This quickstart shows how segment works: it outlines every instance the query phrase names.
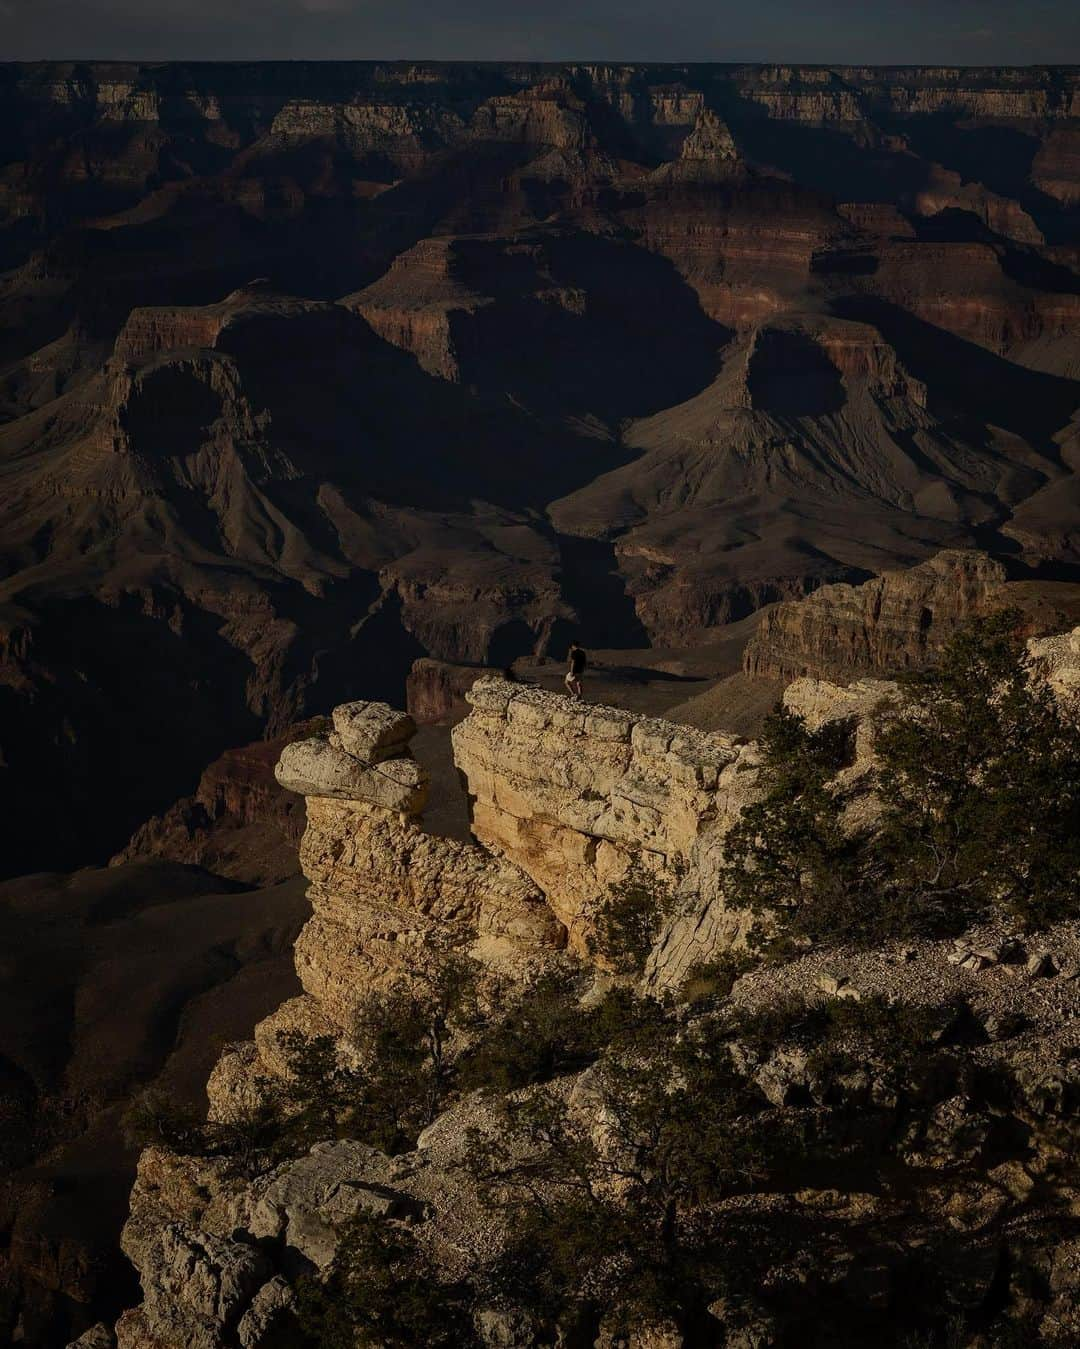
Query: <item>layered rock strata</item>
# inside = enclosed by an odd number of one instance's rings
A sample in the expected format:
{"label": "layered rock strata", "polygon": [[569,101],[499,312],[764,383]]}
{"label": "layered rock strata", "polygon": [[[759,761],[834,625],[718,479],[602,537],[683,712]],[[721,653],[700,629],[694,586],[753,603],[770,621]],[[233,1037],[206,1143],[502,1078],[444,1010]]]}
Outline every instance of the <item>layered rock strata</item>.
{"label": "layered rock strata", "polygon": [[912,569],[887,572],[860,585],[836,584],[824,586],[802,601],[780,603],[765,614],[744,652],[744,672],[757,676],[791,679],[807,674],[843,679],[874,670],[896,671],[925,665],[959,626],[975,616],[1006,604],[1006,568],[978,551],[946,550]]}
{"label": "layered rock strata", "polygon": [[304,992],[256,1028],[254,1042],[230,1047],[219,1063],[210,1083],[211,1115],[225,1120],[248,1104],[262,1079],[285,1072],[277,1037],[286,1031],[332,1036],[346,1053],[355,1016],[374,992],[409,984],[455,951],[473,958],[493,981],[526,980],[565,946],[565,931],[533,881],[518,867],[475,844],[425,833],[421,818],[428,791],[428,773],[411,756],[408,743],[417,729],[411,717],[380,703],[355,702],[335,708],[332,731],[285,746],[275,770],[279,785],[306,796],[307,824],[299,854],[313,911],[296,944],[296,967]]}
{"label": "layered rock strata", "polygon": [[[599,907],[633,874],[670,888],[675,902],[649,960],[645,985],[667,989],[741,938],[742,916],[726,909],[718,881],[725,832],[755,792],[756,746],[485,677],[467,695],[473,711],[453,733],[456,758],[470,788],[476,843],[465,844],[425,834],[416,793],[387,806],[373,772],[407,764],[411,719],[383,705],[352,704],[337,710],[334,733],[284,750],[278,780],[311,791],[301,857],[314,912],[296,947],[303,992],[258,1027],[254,1042],[227,1050],[210,1081],[211,1114],[226,1120],[259,1085],[285,1072],[277,1037],[284,1031],[333,1036],[347,1052],[355,1013],[376,991],[418,979],[453,950],[472,958],[486,976],[521,988],[544,970],[595,975],[604,958],[590,943]],[[268,1348],[293,1299],[290,1279],[330,1268],[342,1229],[358,1212],[410,1224],[446,1279],[460,1278],[481,1267],[508,1236],[461,1165],[471,1130],[497,1127],[484,1098],[472,1096],[451,1107],[421,1135],[414,1150],[395,1158],[352,1140],[328,1140],[248,1181],[222,1158],[184,1157],[149,1148],[140,1164],[123,1245],[143,1279],[144,1302],[118,1323],[118,1349]],[[1057,957],[1034,951],[1020,979],[941,941],[883,953],[814,951],[798,960],[748,973],[732,995],[741,1007],[764,1007],[791,995],[857,999],[870,995],[928,1007],[964,997],[985,1031],[980,1060],[1017,1067],[1025,1096],[1013,1109],[1029,1122],[1054,1112],[1080,1024],[1080,985],[1062,980],[1051,1031],[1035,1024],[1046,1012],[1037,980],[1080,965],[1080,935],[1074,922],[1049,933]],[[895,684],[865,679],[846,687],[806,678],[789,686],[784,701],[814,728],[840,717],[856,720],[855,756],[842,785],[856,801],[870,798],[873,711],[896,692]],[[828,1086],[814,1079],[807,1053],[774,1048],[746,1065],[757,1087],[776,1108],[851,1087],[851,1075]],[[1080,629],[1030,647],[1034,672],[1064,698],[1080,689]],[[476,1308],[477,1336],[492,1348],[537,1342],[488,1308]],[[566,1111],[596,1111],[585,1073],[556,1084]],[[978,951],[1013,949],[998,932],[973,934]],[[941,1107],[966,1118],[972,1103],[953,1099]],[[776,1208],[777,1195],[734,1201]]]}
{"label": "layered rock strata", "polygon": [[[731,738],[611,708],[581,703],[492,677],[477,682],[466,696],[473,713],[452,731],[455,759],[471,794],[473,832],[483,844],[517,864],[538,883],[568,933],[573,950],[589,952],[600,909],[627,886],[645,884],[688,911],[710,910],[709,934],[721,917],[718,880],[719,841],[748,798],[751,782],[744,770],[754,763],[754,749]],[[666,937],[654,974],[661,982],[678,980],[703,932],[694,941],[681,923]],[[722,916],[728,937],[734,940],[739,920],[725,911]]]}
{"label": "layered rock strata", "polygon": [[[680,894],[680,913],[712,903],[715,913],[670,924],[651,975],[653,983],[674,983],[693,956],[709,953],[709,942],[737,938],[738,920],[725,922],[714,873],[720,837],[752,789],[753,748],[662,721],[591,705],[487,675],[467,696],[473,710],[455,735],[455,754],[472,796],[475,843],[426,834],[422,820],[427,776],[409,755],[413,719],[382,704],[352,703],[335,709],[332,730],[284,747],[275,773],[280,785],[306,795],[307,822],[299,856],[313,911],[295,946],[302,991],[257,1026],[253,1040],[226,1049],[207,1084],[212,1120],[236,1119],[287,1073],[281,1035],[331,1036],[347,1058],[356,1015],[374,995],[418,983],[453,952],[473,959],[487,984],[519,989],[556,967],[569,979],[594,968],[591,940],[598,910],[632,876]],[[466,1100],[423,1134],[418,1151],[394,1160],[356,1142],[330,1142],[250,1183],[216,1159],[180,1158],[153,1148],[143,1154],[122,1246],[141,1274],[145,1300],[116,1327],[120,1349],[271,1345],[276,1319],[290,1306],[292,1273],[329,1266],[343,1225],[360,1210],[390,1217],[439,1215],[426,1227],[441,1267],[463,1269],[487,1257],[496,1237],[475,1192],[459,1173],[467,1128],[484,1126],[484,1110]]]}

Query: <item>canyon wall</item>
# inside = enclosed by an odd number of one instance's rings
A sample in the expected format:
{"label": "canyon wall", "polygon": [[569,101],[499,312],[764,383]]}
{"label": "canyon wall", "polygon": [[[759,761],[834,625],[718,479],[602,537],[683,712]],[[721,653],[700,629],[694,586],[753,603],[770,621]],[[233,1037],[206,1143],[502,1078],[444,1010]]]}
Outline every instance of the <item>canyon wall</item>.
{"label": "canyon wall", "polygon": [[595,941],[598,918],[631,885],[653,889],[670,915],[648,976],[656,987],[674,987],[715,945],[739,940],[740,916],[726,911],[718,882],[720,840],[752,792],[754,747],[664,721],[571,700],[489,675],[468,691],[471,714],[453,732],[455,761],[469,792],[474,843],[426,833],[422,820],[428,780],[407,749],[415,724],[382,705],[352,703],[335,709],[335,726],[347,726],[375,713],[396,737],[382,749],[335,731],[285,746],[276,770],[279,784],[306,797],[307,825],[299,852],[313,913],[296,946],[296,966],[304,993],[258,1027],[254,1043],[226,1053],[211,1083],[212,1110],[224,1116],[250,1098],[255,1081],[281,1068],[276,1036],[298,1026],[345,1040],[371,994],[427,977],[452,952],[470,956],[493,982],[523,983],[560,959],[605,963]]}
{"label": "canyon wall", "polygon": [[455,758],[470,795],[473,832],[480,843],[517,864],[536,881],[567,931],[571,949],[588,956],[600,911],[631,886],[653,888],[675,914],[652,967],[657,983],[675,985],[698,954],[704,959],[710,943],[736,940],[740,919],[724,910],[716,873],[719,841],[749,796],[754,748],[731,738],[612,708],[577,703],[567,698],[489,678],[476,683],[466,696],[473,712],[452,731]]}
{"label": "canyon wall", "polygon": [[[469,786],[475,843],[429,835],[422,827],[428,780],[407,747],[416,727],[409,716],[379,704],[351,703],[334,709],[333,729],[284,747],[275,772],[282,787],[306,796],[307,826],[299,853],[313,911],[296,944],[296,966],[303,992],[258,1024],[253,1040],[228,1046],[209,1079],[210,1119],[224,1124],[243,1117],[288,1074],[283,1036],[330,1037],[345,1062],[353,1059],[356,1018],[371,1000],[396,988],[419,988],[455,955],[475,962],[481,999],[528,986],[544,975],[607,978],[605,957],[593,942],[598,914],[633,876],[662,888],[670,915],[647,977],[651,987],[675,987],[694,963],[739,937],[739,918],[725,912],[715,877],[718,841],[752,790],[754,749],[723,738],[487,677],[467,694],[472,713],[455,731],[455,758]],[[430,1232],[440,1264],[450,1267],[486,1258],[496,1237],[459,1163],[468,1128],[486,1118],[477,1102],[434,1123],[417,1150],[396,1159],[347,1141],[329,1142],[249,1183],[212,1158],[182,1158],[151,1147],[142,1156],[122,1245],[139,1272],[145,1300],[116,1326],[119,1349],[271,1345],[276,1321],[293,1305],[290,1279],[300,1267],[327,1268],[343,1225],[356,1212],[443,1215]]]}
{"label": "canyon wall", "polygon": [[[107,860],[145,820],[195,792],[201,771],[222,753],[356,697],[397,701],[417,658],[507,668],[515,658],[561,652],[574,632],[591,648],[701,645],[717,627],[828,584],[856,582],[948,549],[978,547],[1061,573],[1078,561],[1075,484],[1080,368],[1075,70],[407,62],[143,64],[58,62],[0,66],[0,701],[3,729],[0,805],[16,839],[2,863],[12,871]],[[62,780],[72,826],[61,841],[40,824]]]}
{"label": "canyon wall", "polygon": [[764,614],[758,630],[747,644],[743,663],[746,674],[785,679],[811,674],[842,679],[873,670],[898,671],[924,666],[963,622],[1006,605],[1006,569],[1002,564],[978,552],[947,551],[909,570],[887,572],[858,586],[841,584],[825,586],[799,603],[781,603]]}
{"label": "canyon wall", "polygon": [[931,664],[945,642],[974,617],[1015,608],[1027,633],[1038,635],[1059,631],[1077,616],[1080,590],[1073,582],[1012,580],[1006,564],[976,550],[945,550],[913,568],[886,572],[857,586],[842,584],[824,586],[800,602],[783,602],[766,611],[743,653],[743,670],[751,676],[789,680],[808,675],[843,681],[870,672],[893,674]]}

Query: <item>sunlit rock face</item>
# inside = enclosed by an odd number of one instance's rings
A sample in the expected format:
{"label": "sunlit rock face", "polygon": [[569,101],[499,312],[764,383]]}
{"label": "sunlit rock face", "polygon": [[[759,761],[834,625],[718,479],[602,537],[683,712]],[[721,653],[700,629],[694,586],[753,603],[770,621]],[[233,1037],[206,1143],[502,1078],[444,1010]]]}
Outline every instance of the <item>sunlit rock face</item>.
{"label": "sunlit rock face", "polygon": [[[754,745],[487,676],[466,694],[472,710],[453,732],[456,761],[469,786],[475,841],[466,843],[426,834],[418,799],[389,804],[371,774],[388,773],[396,786],[409,757],[412,720],[384,704],[353,702],[336,709],[333,733],[284,747],[278,781],[307,793],[307,828],[300,851],[313,912],[295,947],[303,992],[260,1023],[252,1041],[228,1047],[208,1081],[211,1118],[225,1124],[281,1085],[289,1070],[281,1036],[329,1037],[343,1062],[355,1062],[358,1048],[350,1033],[358,1013],[385,991],[418,985],[452,955],[473,960],[480,991],[519,992],[545,972],[578,987],[601,987],[612,977],[596,935],[596,914],[632,875],[667,890],[666,918],[639,985],[639,992],[675,992],[696,969],[742,943],[747,916],[727,906],[719,883],[725,834],[755,794],[759,754]],[[412,1224],[441,1274],[454,1279],[481,1267],[511,1234],[483,1199],[463,1159],[475,1132],[507,1127],[490,1097],[474,1092],[446,1109],[420,1135],[413,1151],[393,1157],[351,1139],[330,1139],[249,1179],[225,1158],[180,1156],[152,1147],[142,1155],[122,1244],[143,1282],[143,1303],[123,1315],[116,1329],[120,1349],[271,1345],[273,1328],[293,1304],[295,1271],[327,1272],[349,1221],[359,1213]],[[742,1007],[770,1008],[792,995],[933,1005],[963,998],[986,1031],[978,1045],[1009,1060],[1030,1099],[1015,1107],[1036,1120],[1060,1107],[1056,1061],[1072,1063],[1080,1006],[1074,980],[1080,939],[1076,923],[1061,923],[1050,936],[1068,988],[1068,1017],[1047,1023],[1038,981],[1059,969],[1045,952],[999,979],[978,980],[1018,943],[990,931],[970,944],[920,940],[917,948],[811,950],[788,962],[761,965],[739,980],[731,998]],[[899,694],[895,682],[863,678],[846,685],[805,677],[789,685],[783,701],[813,729],[840,719],[854,723],[854,756],[835,781],[865,825],[874,819],[874,715]],[[765,1051],[765,1061],[747,1060],[758,1088],[778,1111],[803,1096],[870,1081],[847,1070],[828,1089],[812,1076],[806,1051]],[[1032,678],[1045,679],[1057,698],[1074,699],[1080,689],[1080,629],[1029,643]],[[601,1125],[588,1068],[550,1085],[565,1109]],[[1028,1181],[997,1169],[1005,1189]]]}
{"label": "sunlit rock face", "polygon": [[472,804],[472,828],[479,841],[532,875],[567,930],[573,949],[588,952],[598,910],[621,886],[641,880],[670,895],[709,888],[703,873],[711,844],[739,812],[749,780],[742,771],[753,751],[727,737],[516,686],[504,680],[490,679],[476,683],[466,697],[473,711],[453,732],[455,759],[466,780]]}
{"label": "sunlit rock face", "polygon": [[789,679],[805,674],[841,677],[874,671],[895,671],[924,666],[957,629],[972,618],[1008,604],[1005,567],[978,551],[945,551],[913,569],[889,572],[857,586],[842,584],[825,586],[800,603],[781,603],[768,612],[744,652],[744,669],[748,674]]}

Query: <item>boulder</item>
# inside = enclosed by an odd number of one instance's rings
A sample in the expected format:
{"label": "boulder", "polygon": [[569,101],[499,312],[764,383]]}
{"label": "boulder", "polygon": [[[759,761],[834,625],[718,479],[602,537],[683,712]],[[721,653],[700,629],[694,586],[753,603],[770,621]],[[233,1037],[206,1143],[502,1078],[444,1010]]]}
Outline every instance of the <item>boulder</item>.
{"label": "boulder", "polygon": [[411,715],[399,711],[382,702],[354,701],[337,706],[332,713],[334,733],[342,750],[363,763],[369,765],[405,756],[409,742],[416,733],[416,725]]}
{"label": "boulder", "polygon": [[[281,1276],[276,1276],[261,1287],[237,1326],[237,1337],[243,1349],[259,1349],[275,1340],[271,1338],[288,1323],[292,1309],[295,1305],[295,1295],[289,1284]],[[287,1343],[284,1338],[279,1343]]]}
{"label": "boulder", "polygon": [[398,758],[367,765],[332,744],[328,738],[316,737],[289,745],[284,750],[275,769],[276,780],[286,789],[311,797],[325,797],[368,802],[389,811],[412,815],[420,815],[426,802],[429,783],[428,773],[412,759]]}
{"label": "boulder", "polygon": [[1058,699],[1067,704],[1077,704],[1080,700],[1080,626],[1068,632],[1030,640],[1027,649],[1034,672],[1045,681]]}
{"label": "boulder", "polygon": [[118,1326],[118,1338],[122,1349],[182,1343],[188,1349],[221,1349],[232,1342],[231,1335],[258,1289],[273,1274],[267,1256],[253,1245],[224,1239],[178,1220],[155,1226],[129,1221],[123,1236],[124,1251],[138,1268],[144,1291],[141,1323]]}
{"label": "boulder", "polygon": [[403,1216],[415,1207],[413,1201],[387,1184],[391,1168],[389,1159],[375,1149],[346,1140],[316,1145],[307,1156],[282,1166],[260,1187],[250,1214],[250,1231],[257,1239],[278,1239],[321,1270],[330,1264],[338,1247],[338,1234],[355,1215],[361,1212],[384,1218]]}

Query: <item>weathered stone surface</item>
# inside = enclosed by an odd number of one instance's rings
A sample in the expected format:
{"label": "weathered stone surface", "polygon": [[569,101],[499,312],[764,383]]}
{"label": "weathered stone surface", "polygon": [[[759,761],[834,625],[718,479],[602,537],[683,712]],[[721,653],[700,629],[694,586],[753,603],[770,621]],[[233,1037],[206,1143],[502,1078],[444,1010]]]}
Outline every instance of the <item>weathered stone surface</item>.
{"label": "weathered stone surface", "polygon": [[699,846],[729,814],[742,783],[731,772],[743,753],[732,740],[615,709],[581,704],[565,697],[495,679],[479,680],[466,696],[474,711],[453,733],[456,762],[466,778],[473,801],[473,829],[481,843],[507,857],[533,877],[568,930],[573,949],[587,948],[598,906],[632,875],[643,873],[665,892],[677,889]]}
{"label": "weathered stone surface", "polygon": [[522,1308],[510,1307],[485,1307],[478,1309],[473,1318],[477,1336],[484,1349],[529,1349],[539,1342],[538,1329],[532,1316]]}
{"label": "weathered stone surface", "polygon": [[260,1349],[268,1343],[272,1343],[271,1337],[287,1323],[289,1315],[297,1300],[291,1287],[281,1276],[275,1276],[260,1288],[237,1326],[237,1337],[242,1349]]}
{"label": "weathered stone surface", "polygon": [[1080,626],[1071,631],[1044,638],[1031,639],[1028,644],[1028,651],[1035,673],[1040,677],[1044,678],[1057,697],[1071,704],[1080,704]]}
{"label": "weathered stone surface", "polygon": [[408,710],[418,724],[435,723],[451,715],[465,712],[464,695],[481,673],[481,669],[428,658],[421,658],[414,662],[407,679],[406,692]]}
{"label": "weathered stone surface", "polygon": [[986,555],[972,550],[948,550],[913,568],[887,572],[860,585],[836,584],[824,586],[805,599],[783,603],[767,612],[744,654],[744,668],[749,674],[795,678],[804,675],[847,677],[873,671],[896,671],[925,664],[956,629],[973,616],[1004,604],[1005,569]]}
{"label": "weathered stone surface", "polygon": [[[628,879],[657,885],[667,913],[645,971],[645,989],[677,989],[690,969],[743,942],[748,916],[727,906],[721,883],[726,832],[757,793],[758,748],[489,677],[470,692],[471,715],[454,730],[455,751],[473,797],[476,843],[425,834],[422,823],[369,801],[312,795],[301,853],[314,911],[295,948],[303,990],[258,1026],[253,1043],[229,1046],[210,1079],[211,1116],[226,1120],[289,1069],[280,1038],[289,1033],[332,1037],[343,1062],[361,1063],[349,1033],[356,1013],[387,987],[420,987],[450,952],[473,958],[481,978],[481,1000],[525,987],[540,973],[559,970],[585,998],[616,982],[589,941],[596,911]],[[118,1325],[119,1349],[255,1348],[289,1310],[289,1281],[299,1271],[326,1271],[350,1219],[360,1212],[409,1225],[443,1277],[457,1280],[484,1263],[511,1233],[482,1201],[464,1160],[472,1137],[507,1127],[496,1105],[480,1093],[458,1099],[423,1131],[413,1151],[394,1158],[353,1140],[328,1141],[247,1181],[219,1158],[177,1158],[150,1148],[141,1160],[123,1245],[143,1279],[145,1304]],[[730,1010],[754,1013],[794,999],[846,999],[961,1009],[932,1038],[965,1045],[973,1066],[1009,1070],[1025,1121],[1059,1121],[1079,1100],[1080,985],[1054,973],[1080,967],[1080,925],[1063,923],[1022,946],[1002,925],[973,930],[955,942],[923,940],[882,950],[814,948],[784,963],[751,968],[730,986]],[[931,1204],[953,1233],[981,1233],[1037,1193],[1036,1169],[1002,1163],[989,1175],[952,1184],[950,1168],[986,1157],[995,1122],[959,1078],[945,1077],[922,1130],[897,1144],[904,1160],[923,1174],[951,1178]],[[793,1036],[774,1045],[732,1042],[733,1066],[776,1112],[802,1108],[896,1111],[901,1099],[888,1062],[856,1034],[850,1052],[818,1056]],[[846,687],[807,677],[791,685],[785,702],[815,729],[844,718],[855,722],[855,762],[840,785],[853,801],[873,799],[873,718],[898,686],[868,679]],[[602,1073],[596,1065],[545,1086],[601,1150],[621,1145],[607,1124]],[[808,1193],[735,1196],[741,1213],[828,1210],[858,1222],[893,1199]],[[830,1267],[838,1288],[883,1310],[890,1306],[892,1268],[844,1253]],[[513,1307],[474,1308],[477,1334],[492,1349],[531,1344],[536,1328]],[[677,1332],[663,1323],[623,1325],[615,1307],[600,1326],[600,1340],[660,1347],[678,1343]],[[955,1288],[964,1305],[983,1305],[999,1256],[980,1249],[966,1266],[958,1256]],[[713,1313],[731,1344],[774,1343],[770,1319],[717,1303]],[[537,1143],[510,1140],[525,1161]],[[1063,1291],[1072,1275],[1063,1263],[1057,1277]]]}
{"label": "weathered stone surface", "polygon": [[393,1170],[385,1155],[362,1144],[346,1141],[316,1145],[308,1156],[279,1168],[275,1174],[256,1188],[248,1220],[250,1233],[257,1239],[279,1239],[319,1268],[326,1268],[336,1251],[339,1232],[355,1214],[362,1212],[383,1217],[399,1217],[415,1207],[409,1197],[385,1184]]}
{"label": "weathered stone surface", "polygon": [[861,721],[870,717],[881,707],[895,701],[899,687],[893,682],[865,678],[843,685],[812,678],[799,678],[786,688],[783,697],[784,706],[790,711],[802,717],[810,730],[815,731],[829,723],[850,718]]}
{"label": "weathered stone surface", "polygon": [[494,970],[519,974],[565,945],[565,931],[538,888],[519,868],[479,846],[428,834],[378,808],[362,803],[308,798],[309,824],[301,848],[301,864],[312,885],[309,893],[315,912],[297,944],[297,967],[304,988],[339,1027],[347,1027],[371,988],[410,978],[450,948],[469,953]]}
{"label": "weathered stone surface", "polygon": [[113,1330],[103,1323],[99,1323],[86,1331],[68,1345],[67,1349],[112,1349],[116,1342]]}
{"label": "weathered stone surface", "polygon": [[273,1274],[268,1258],[254,1246],[221,1238],[177,1220],[160,1225],[132,1220],[124,1228],[124,1250],[139,1270],[144,1290],[143,1314],[154,1334],[166,1343],[181,1343],[189,1349],[224,1349],[257,1289]]}
{"label": "weathered stone surface", "polygon": [[171,1338],[169,1325],[152,1325],[145,1305],[124,1311],[117,1324],[116,1329],[117,1349],[174,1349],[177,1344],[183,1344],[187,1342]]}
{"label": "weathered stone surface", "polygon": [[411,716],[396,710],[383,702],[355,701],[337,706],[332,715],[334,731],[340,742],[340,748],[364,764],[374,764],[383,760],[402,756],[408,743],[416,732],[416,726]]}
{"label": "weathered stone surface", "polygon": [[277,1076],[285,1076],[289,1068],[281,1050],[280,1039],[281,1035],[294,1035],[309,1039],[337,1035],[341,1028],[330,1020],[320,1004],[308,995],[302,995],[288,1000],[255,1027],[254,1041],[261,1064]]}
{"label": "weathered stone surface", "polygon": [[368,766],[332,744],[329,738],[317,737],[286,746],[274,772],[278,782],[287,789],[311,797],[326,797],[371,803],[389,811],[411,814],[421,813],[427,797],[429,779],[426,771],[412,759],[391,759]]}
{"label": "weathered stone surface", "polygon": [[254,1042],[240,1042],[228,1046],[223,1050],[209,1077],[206,1090],[209,1103],[209,1118],[215,1122],[223,1123],[250,1118],[267,1094],[261,1056]]}

